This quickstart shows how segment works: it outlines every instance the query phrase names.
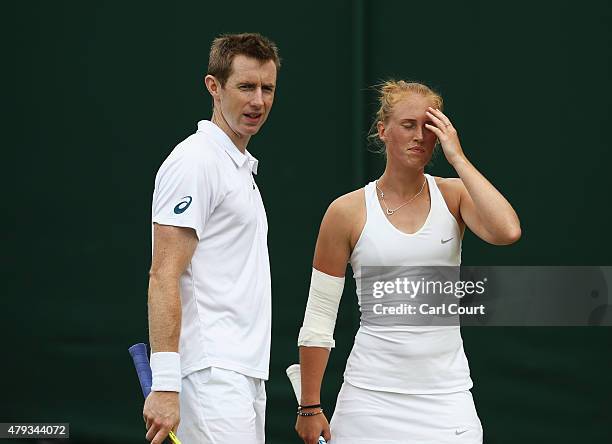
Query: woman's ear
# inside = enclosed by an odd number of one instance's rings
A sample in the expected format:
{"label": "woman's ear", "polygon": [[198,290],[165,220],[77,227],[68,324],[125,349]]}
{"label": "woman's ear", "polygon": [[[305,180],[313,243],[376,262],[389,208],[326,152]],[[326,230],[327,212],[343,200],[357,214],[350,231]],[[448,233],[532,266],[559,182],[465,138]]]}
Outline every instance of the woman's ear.
{"label": "woman's ear", "polygon": [[377,123],[377,127],[378,135],[379,139],[384,142],[385,140],[385,129],[384,124],[382,121],[378,121]]}

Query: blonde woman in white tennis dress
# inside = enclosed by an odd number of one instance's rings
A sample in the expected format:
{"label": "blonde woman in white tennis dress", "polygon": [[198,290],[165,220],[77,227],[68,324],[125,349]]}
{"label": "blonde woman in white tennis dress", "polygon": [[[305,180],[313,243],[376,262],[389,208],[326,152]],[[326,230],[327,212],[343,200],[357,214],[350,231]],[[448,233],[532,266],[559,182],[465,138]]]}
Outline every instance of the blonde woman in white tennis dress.
{"label": "blonde woman in white tennis dress", "polygon": [[[296,431],[306,444],[316,444],[320,433],[333,444],[399,444],[482,443],[482,429],[470,391],[472,382],[458,327],[372,328],[362,322],[346,367],[344,379],[330,427],[320,404],[320,388],[330,349],[334,346],[333,331],[347,263],[351,264],[355,279],[359,282],[362,266],[459,266],[461,262],[461,242],[466,226],[487,243],[504,246],[517,241],[521,235],[519,219],[508,201],[469,161],[461,146],[457,132],[449,119],[442,111],[442,98],[425,85],[400,81],[388,81],[379,88],[380,108],[376,116],[374,136],[381,142],[386,153],[386,169],[379,179],[334,201],[323,218],[315,251],[310,293],[304,321],[299,337],[302,384],[301,399]],[[430,160],[437,142],[441,145],[445,157],[460,178],[440,178],[425,174],[424,169]],[[361,288],[357,285],[358,300],[361,305]]]}

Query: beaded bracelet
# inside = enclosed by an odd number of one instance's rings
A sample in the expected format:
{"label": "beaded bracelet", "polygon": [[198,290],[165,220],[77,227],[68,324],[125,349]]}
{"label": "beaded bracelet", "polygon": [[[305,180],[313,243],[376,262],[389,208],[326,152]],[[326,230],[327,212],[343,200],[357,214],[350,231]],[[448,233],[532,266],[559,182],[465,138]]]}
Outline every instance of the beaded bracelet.
{"label": "beaded bracelet", "polygon": [[298,409],[297,414],[300,416],[315,416],[323,413],[323,409],[321,409],[317,412],[304,412],[300,409]]}

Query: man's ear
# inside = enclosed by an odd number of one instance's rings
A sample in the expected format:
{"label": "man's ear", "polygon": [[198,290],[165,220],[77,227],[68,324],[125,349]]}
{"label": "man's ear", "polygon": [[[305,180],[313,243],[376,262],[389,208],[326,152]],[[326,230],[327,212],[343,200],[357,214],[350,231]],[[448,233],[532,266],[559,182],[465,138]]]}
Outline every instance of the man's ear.
{"label": "man's ear", "polygon": [[218,81],[215,77],[209,74],[205,76],[204,81],[207,89],[211,95],[214,101],[215,100],[219,98],[219,91],[221,87],[219,82]]}
{"label": "man's ear", "polygon": [[384,142],[386,137],[385,136],[385,129],[384,124],[382,121],[378,121],[377,123],[377,127],[378,135],[379,139]]}

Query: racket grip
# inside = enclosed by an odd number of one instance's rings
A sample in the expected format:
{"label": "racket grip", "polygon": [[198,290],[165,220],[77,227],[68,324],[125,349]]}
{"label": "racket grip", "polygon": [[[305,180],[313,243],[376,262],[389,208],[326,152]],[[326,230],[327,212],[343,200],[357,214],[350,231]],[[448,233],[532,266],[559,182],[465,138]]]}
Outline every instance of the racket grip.
{"label": "racket grip", "polygon": [[[130,347],[128,350],[132,358],[138,377],[144,397],[147,398],[151,391],[152,381],[152,373],[148,357],[147,346],[143,343],[139,343]],[[169,440],[174,444],[181,444],[181,443],[174,433],[175,432],[169,431]]]}
{"label": "racket grip", "polygon": [[[286,373],[290,381],[295,395],[298,403],[298,405],[301,401],[301,369],[299,364],[293,364],[286,369]],[[320,435],[318,442],[318,444],[327,444],[326,440]]]}
{"label": "racket grip", "polygon": [[144,397],[146,398],[151,391],[152,381],[152,374],[148,358],[147,347],[145,343],[139,343],[130,347],[128,350],[133,360]]}

